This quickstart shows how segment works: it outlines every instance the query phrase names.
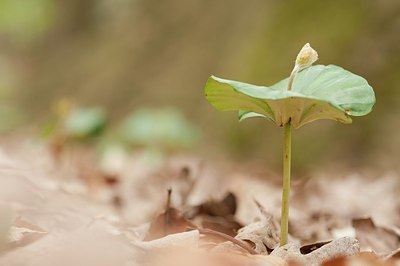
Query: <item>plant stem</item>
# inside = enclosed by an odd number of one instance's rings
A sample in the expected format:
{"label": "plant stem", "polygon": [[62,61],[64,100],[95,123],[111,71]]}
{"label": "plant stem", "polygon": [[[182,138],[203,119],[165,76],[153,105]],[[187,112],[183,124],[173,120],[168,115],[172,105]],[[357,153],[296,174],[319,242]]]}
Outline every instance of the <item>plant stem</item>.
{"label": "plant stem", "polygon": [[287,91],[288,90],[290,91],[292,88],[293,82],[295,77],[299,70],[298,66],[295,66],[292,71],[290,76],[289,78]]}
{"label": "plant stem", "polygon": [[[289,212],[290,190],[291,168],[291,117],[288,121],[284,126],[284,137],[283,160],[283,186],[282,199],[281,222],[280,246],[286,245],[288,242],[288,232]],[[292,88],[294,80],[300,68],[297,64],[296,64],[291,73],[289,78],[287,90],[290,91]]]}
{"label": "plant stem", "polygon": [[283,161],[283,189],[282,198],[281,221],[281,226],[280,245],[282,246],[288,243],[288,229],[289,207],[290,188],[291,166],[291,125],[290,120],[284,125],[284,138]]}

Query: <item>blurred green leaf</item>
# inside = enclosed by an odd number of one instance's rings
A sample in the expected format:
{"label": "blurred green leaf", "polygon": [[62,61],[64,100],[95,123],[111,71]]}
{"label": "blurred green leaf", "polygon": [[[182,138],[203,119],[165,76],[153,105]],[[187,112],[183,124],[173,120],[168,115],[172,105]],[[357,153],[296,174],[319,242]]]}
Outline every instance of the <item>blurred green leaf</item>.
{"label": "blurred green leaf", "polygon": [[104,110],[95,106],[94,108],[80,108],[73,110],[69,116],[65,118],[64,127],[64,131],[69,137],[78,138],[85,138],[96,137],[102,132],[105,127],[107,119]]}
{"label": "blurred green leaf", "polygon": [[180,112],[172,108],[167,108],[165,109],[141,109],[131,114],[122,124],[121,132],[124,139],[130,143],[148,146],[160,145],[170,147],[191,147],[197,139],[199,134],[196,128],[185,119]]}
{"label": "blurred green leaf", "polygon": [[352,123],[349,115],[356,116],[361,116],[370,112],[375,102],[375,96],[372,88],[365,79],[340,67],[332,65],[325,66],[321,65],[316,65],[299,72],[294,81],[292,90],[287,90],[288,78],[281,81],[270,87],[258,86],[240,82],[222,79],[213,76],[209,78],[205,88],[206,98],[218,111],[239,110],[239,119],[262,116],[280,126],[286,124],[290,119],[293,127],[298,128],[306,124],[319,119],[331,119],[346,123]]}

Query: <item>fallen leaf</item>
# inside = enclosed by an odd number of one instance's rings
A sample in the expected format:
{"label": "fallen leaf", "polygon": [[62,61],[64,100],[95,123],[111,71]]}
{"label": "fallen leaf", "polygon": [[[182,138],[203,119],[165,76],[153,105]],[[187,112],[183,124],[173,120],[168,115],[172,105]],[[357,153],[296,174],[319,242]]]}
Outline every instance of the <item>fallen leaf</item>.
{"label": "fallen leaf", "polygon": [[360,218],[358,219],[353,219],[352,224],[356,231],[357,238],[360,242],[361,250],[364,251],[373,251],[379,254],[386,255],[390,253],[399,248],[400,244],[400,235],[393,229],[382,226],[377,226],[371,218]]}
{"label": "fallen leaf", "polygon": [[399,264],[400,266],[400,248],[398,248],[398,249],[394,251],[385,257],[385,260],[396,260]]}
{"label": "fallen leaf", "polygon": [[229,192],[222,200],[218,201],[214,200],[210,200],[203,203],[197,206],[191,208],[185,212],[184,216],[191,220],[197,221],[195,223],[201,224],[203,228],[207,228],[222,232],[231,236],[235,236],[237,232],[242,226],[234,217],[237,207],[237,201],[236,197],[233,193]]}
{"label": "fallen leaf", "polygon": [[[329,260],[337,257],[348,256],[353,255],[359,252],[359,244],[357,240],[353,238],[347,237],[336,239],[330,242],[320,243],[315,244],[306,246],[302,248],[299,244],[294,243],[290,243],[286,245],[277,248],[270,254],[272,255],[280,257],[285,260],[289,261],[291,260],[296,261],[301,264],[308,266],[318,266],[322,263]],[[310,252],[305,254],[301,253],[303,248],[303,252]]]}
{"label": "fallen leaf", "polygon": [[279,245],[280,238],[279,237],[279,227],[278,223],[271,214],[269,214],[257,201],[256,203],[260,211],[263,215],[263,218],[259,221],[250,224],[244,227],[239,230],[237,235],[235,238],[253,243],[255,247],[256,252],[260,254],[268,254]]}
{"label": "fallen leaf", "polygon": [[155,253],[151,253],[146,256],[142,265],[149,266],[202,266],[206,265],[211,266],[285,266],[287,265],[285,261],[275,256],[245,255],[231,252],[211,252],[203,250],[196,250],[188,248],[167,248],[167,249],[159,251]]}
{"label": "fallen leaf", "polygon": [[7,245],[7,251],[18,247],[22,247],[30,244],[39,239],[47,234],[47,232],[41,228],[33,224],[26,221],[19,216],[15,221],[13,225],[10,229],[9,236],[9,241]]}
{"label": "fallen leaf", "polygon": [[386,262],[372,253],[364,252],[366,253],[360,253],[354,256],[346,257],[340,257],[327,261],[323,263],[323,266],[394,266],[396,265],[391,262]]}
{"label": "fallen leaf", "polygon": [[9,205],[1,204],[0,205],[0,251],[2,251],[6,246],[9,241],[8,236],[12,225],[13,217],[14,214],[12,209]]}
{"label": "fallen leaf", "polygon": [[149,241],[145,241],[134,243],[137,245],[147,250],[155,250],[176,247],[189,247],[194,248],[198,246],[199,242],[200,235],[198,230],[191,230],[191,231],[169,234],[161,238]]}
{"label": "fallen leaf", "polygon": [[166,236],[166,235],[178,233],[187,231],[189,227],[190,228],[194,228],[198,227],[183,217],[180,212],[176,209],[170,206],[172,190],[168,190],[167,202],[166,207],[164,212],[157,216],[151,224],[147,235],[145,239],[147,241],[157,239]]}

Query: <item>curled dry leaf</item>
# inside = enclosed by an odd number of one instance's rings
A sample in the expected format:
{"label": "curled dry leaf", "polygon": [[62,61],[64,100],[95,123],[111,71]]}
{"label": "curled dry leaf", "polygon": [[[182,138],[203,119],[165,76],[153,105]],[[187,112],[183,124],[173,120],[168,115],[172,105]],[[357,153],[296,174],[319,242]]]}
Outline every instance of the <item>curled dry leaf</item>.
{"label": "curled dry leaf", "polygon": [[279,245],[280,238],[279,237],[279,227],[278,223],[271,214],[268,213],[260,204],[256,202],[257,206],[259,207],[260,211],[263,215],[263,218],[259,221],[250,224],[246,226],[239,230],[237,235],[235,238],[253,243],[255,247],[256,252],[260,254],[268,254]]}
{"label": "curled dry leaf", "polygon": [[190,219],[195,221],[197,224],[201,224],[203,228],[207,228],[222,232],[231,236],[235,236],[237,232],[242,226],[234,217],[236,212],[237,206],[237,201],[236,197],[233,193],[229,192],[222,200],[210,200],[189,209],[185,212],[184,216]]}
{"label": "curled dry leaf", "polygon": [[232,216],[235,214],[237,207],[237,201],[236,197],[233,193],[229,192],[221,201],[216,201],[214,200],[208,201],[200,205],[199,208],[198,212],[202,214],[206,214],[211,216],[228,217]]}
{"label": "curled dry leaf", "polygon": [[178,210],[170,206],[171,202],[171,196],[172,190],[168,190],[167,202],[166,207],[164,212],[157,216],[151,224],[147,235],[145,240],[152,240],[166,236],[169,234],[179,233],[180,232],[185,232],[189,228],[194,228],[198,227],[183,217]]}
{"label": "curled dry leaf", "polygon": [[[357,240],[349,237],[345,237],[334,240],[330,242],[318,243],[304,247],[300,247],[300,245],[292,243],[277,248],[270,254],[272,255],[280,257],[288,261],[292,260],[305,265],[310,266],[318,266],[325,261],[338,257],[345,256],[353,255],[359,252],[359,244]],[[301,252],[309,252],[311,253],[304,254]]]}

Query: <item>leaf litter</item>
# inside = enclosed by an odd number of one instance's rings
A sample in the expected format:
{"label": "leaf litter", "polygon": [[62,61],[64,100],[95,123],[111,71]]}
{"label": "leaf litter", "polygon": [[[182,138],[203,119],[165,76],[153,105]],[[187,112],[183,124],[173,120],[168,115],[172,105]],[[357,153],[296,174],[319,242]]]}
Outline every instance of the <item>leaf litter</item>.
{"label": "leaf litter", "polygon": [[312,265],[400,265],[400,178],[394,173],[387,173],[378,178],[354,173],[346,174],[314,173],[310,179],[299,179],[298,184],[293,186],[289,244],[279,248],[280,179],[278,175],[257,170],[250,171],[227,163],[206,162],[189,155],[173,155],[167,158],[163,166],[156,170],[144,160],[140,152],[118,159],[119,163],[108,168],[89,156],[76,157],[81,151],[69,158],[53,158],[50,152],[41,145],[24,143],[24,148],[0,151],[0,265],[86,265],[164,265],[222,265]]}

